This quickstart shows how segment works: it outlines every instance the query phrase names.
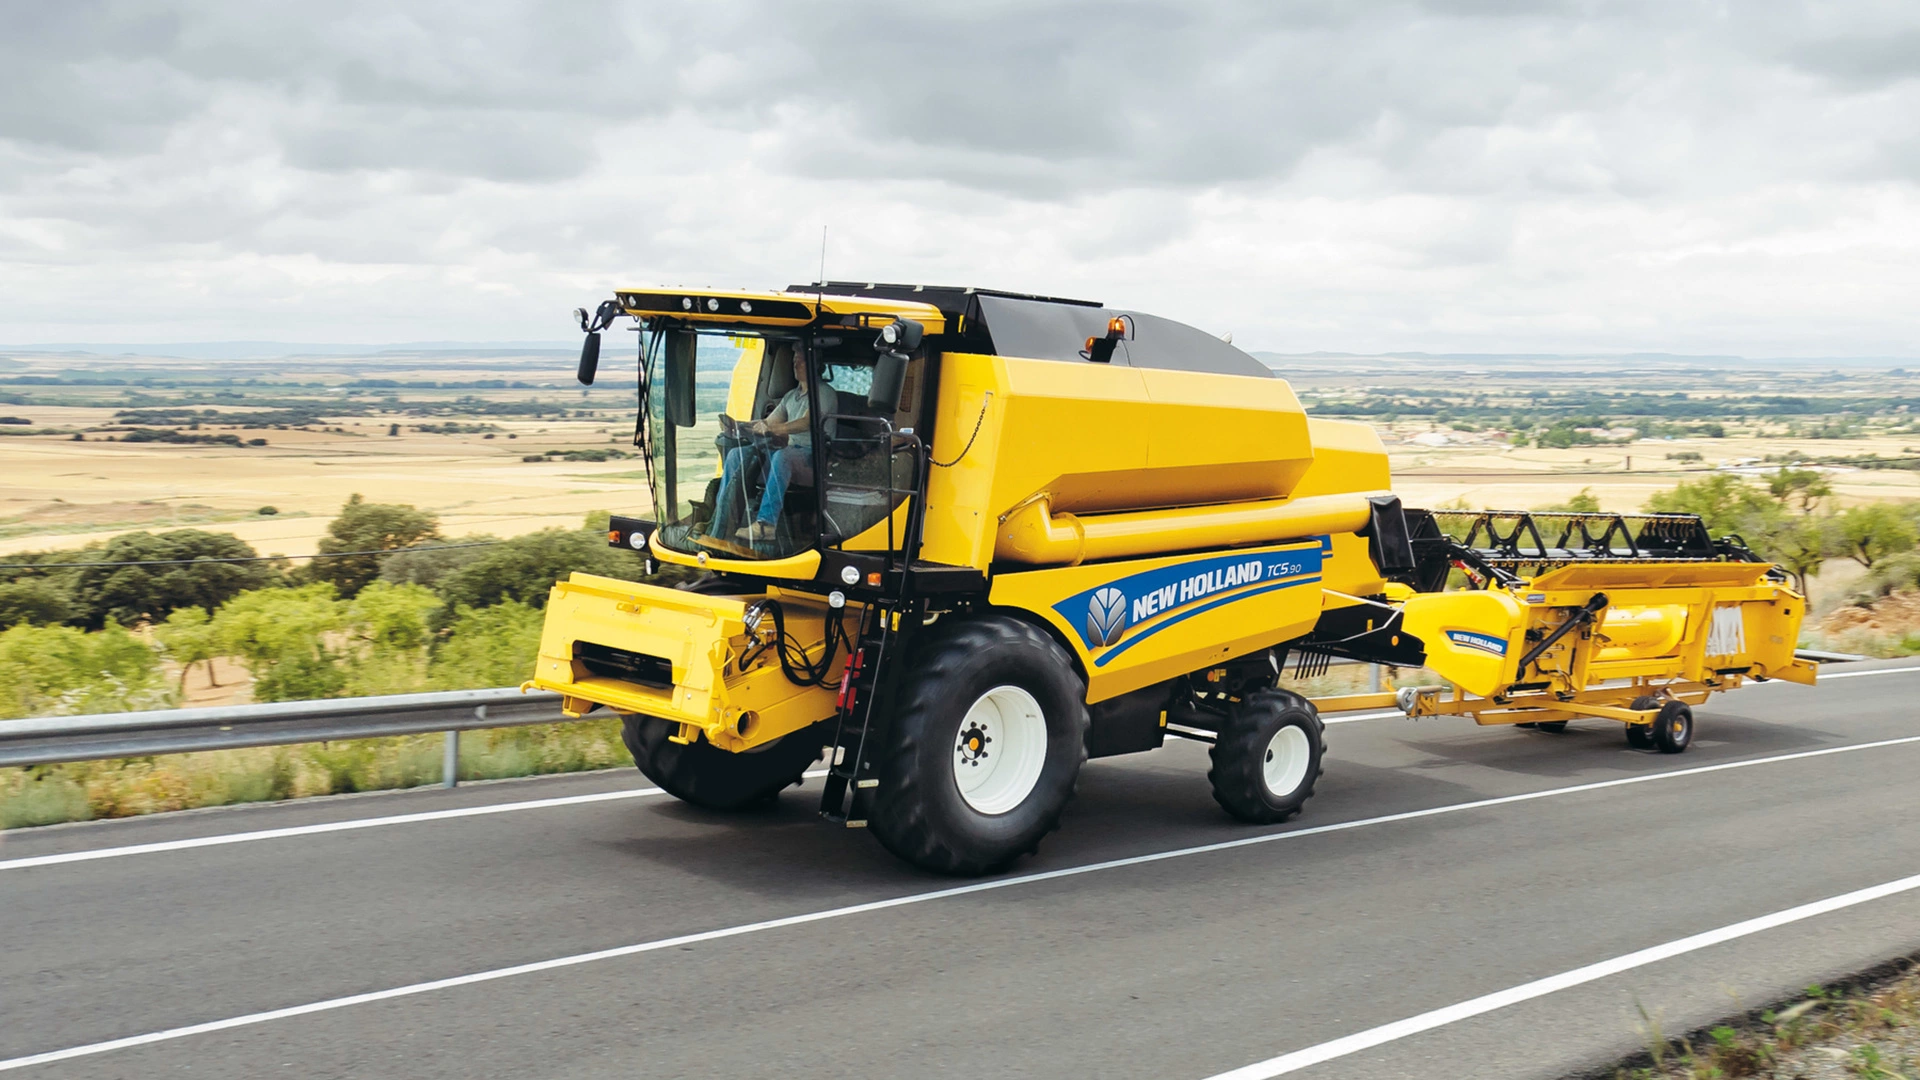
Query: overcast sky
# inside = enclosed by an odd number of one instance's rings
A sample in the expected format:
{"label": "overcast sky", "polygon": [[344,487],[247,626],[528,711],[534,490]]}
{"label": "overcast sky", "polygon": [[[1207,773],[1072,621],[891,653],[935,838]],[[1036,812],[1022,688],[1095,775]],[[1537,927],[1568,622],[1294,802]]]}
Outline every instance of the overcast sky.
{"label": "overcast sky", "polygon": [[0,19],[0,342],[272,340],[346,342],[570,338],[567,311],[634,283],[772,287],[814,278],[824,224],[830,277],[974,285],[1084,297],[1179,317],[1255,350],[1616,351],[1920,357],[1920,5],[1910,0],[1796,3],[1265,0],[1245,3],[497,3],[9,0]]}

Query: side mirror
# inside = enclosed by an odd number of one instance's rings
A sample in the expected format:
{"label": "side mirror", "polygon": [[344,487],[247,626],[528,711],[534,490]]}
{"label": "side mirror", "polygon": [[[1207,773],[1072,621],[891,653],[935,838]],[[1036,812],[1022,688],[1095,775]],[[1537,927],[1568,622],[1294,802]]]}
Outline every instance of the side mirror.
{"label": "side mirror", "polygon": [[902,352],[890,351],[881,353],[874,365],[870,390],[868,397],[868,406],[875,413],[884,417],[890,417],[897,411],[902,393],[909,358]]}
{"label": "side mirror", "polygon": [[696,421],[695,364],[697,352],[697,333],[690,331],[674,331],[668,335],[666,358],[666,395],[665,410],[668,423],[677,427],[693,427]]}
{"label": "side mirror", "polygon": [[601,339],[599,333],[590,333],[585,336],[581,350],[577,372],[577,380],[584,385],[593,385],[596,373],[600,350]]}

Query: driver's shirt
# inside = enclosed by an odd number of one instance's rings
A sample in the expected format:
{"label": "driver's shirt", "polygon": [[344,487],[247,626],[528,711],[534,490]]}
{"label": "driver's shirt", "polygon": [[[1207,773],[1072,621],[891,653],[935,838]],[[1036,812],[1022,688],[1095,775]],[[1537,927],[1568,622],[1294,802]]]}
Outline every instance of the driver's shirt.
{"label": "driver's shirt", "polygon": [[[784,395],[771,413],[767,416],[768,421],[789,422],[807,417],[809,409],[808,393],[804,385],[797,385]],[[829,415],[837,411],[837,393],[831,385],[823,383],[816,386],[821,405]],[[810,448],[812,443],[810,428],[789,434],[789,445]]]}

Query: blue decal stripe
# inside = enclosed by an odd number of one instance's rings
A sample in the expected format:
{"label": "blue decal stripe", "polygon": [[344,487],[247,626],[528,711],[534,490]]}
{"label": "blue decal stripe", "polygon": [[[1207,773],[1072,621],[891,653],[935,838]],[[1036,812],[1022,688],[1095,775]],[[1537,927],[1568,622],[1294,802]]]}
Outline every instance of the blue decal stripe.
{"label": "blue decal stripe", "polygon": [[1167,618],[1136,635],[1112,647],[1095,661],[1095,667],[1103,667],[1113,659],[1142,641],[1173,625],[1218,607],[1254,596],[1306,584],[1318,583],[1321,579],[1319,575],[1294,579],[1260,587],[1244,592],[1219,598]]}

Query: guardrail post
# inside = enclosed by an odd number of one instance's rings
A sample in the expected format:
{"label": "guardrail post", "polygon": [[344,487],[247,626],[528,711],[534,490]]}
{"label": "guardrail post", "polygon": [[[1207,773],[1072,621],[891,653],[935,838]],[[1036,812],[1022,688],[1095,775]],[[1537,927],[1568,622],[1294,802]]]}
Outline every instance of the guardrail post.
{"label": "guardrail post", "polygon": [[1381,692],[1383,687],[1383,672],[1382,665],[1375,663],[1371,665],[1371,690],[1376,693]]}
{"label": "guardrail post", "polygon": [[447,730],[444,734],[443,776],[442,787],[453,788],[457,786],[457,779],[459,747],[459,730]]}

